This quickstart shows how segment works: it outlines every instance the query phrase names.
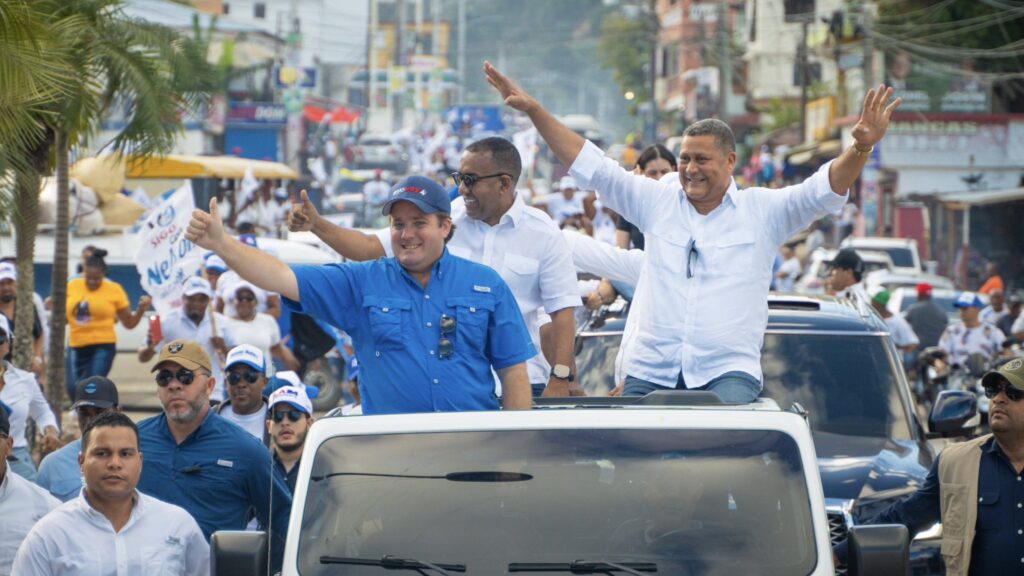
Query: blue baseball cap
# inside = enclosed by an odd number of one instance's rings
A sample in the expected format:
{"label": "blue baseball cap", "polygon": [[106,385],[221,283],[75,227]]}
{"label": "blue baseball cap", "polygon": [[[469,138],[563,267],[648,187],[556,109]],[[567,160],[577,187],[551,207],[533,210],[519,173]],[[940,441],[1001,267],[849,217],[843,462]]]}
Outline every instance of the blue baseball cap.
{"label": "blue baseball cap", "polygon": [[440,212],[451,213],[451,203],[448,193],[444,187],[431,179],[423,176],[410,176],[398,182],[392,189],[388,200],[382,207],[382,215],[389,215],[392,206],[399,201],[407,201],[413,204],[425,214]]}
{"label": "blue baseball cap", "polygon": [[956,308],[965,308],[969,307],[984,308],[984,304],[979,296],[973,292],[962,292],[957,298],[953,305]]}

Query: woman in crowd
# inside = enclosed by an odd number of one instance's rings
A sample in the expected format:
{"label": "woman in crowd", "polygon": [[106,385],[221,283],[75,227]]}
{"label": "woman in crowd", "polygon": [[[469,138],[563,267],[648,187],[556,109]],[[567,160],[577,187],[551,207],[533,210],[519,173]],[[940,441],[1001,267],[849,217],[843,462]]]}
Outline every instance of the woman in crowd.
{"label": "woman in crowd", "polygon": [[[660,180],[664,175],[678,171],[676,158],[666,147],[660,144],[654,144],[644,149],[640,155],[634,168],[634,172],[655,180]],[[643,234],[636,226],[619,216],[618,229],[616,235],[616,245],[620,248],[626,249],[635,248],[644,249],[644,243]]]}
{"label": "woman in crowd", "polygon": [[272,315],[258,311],[266,296],[266,292],[243,280],[238,280],[228,288],[229,307],[235,311],[232,317],[233,331],[237,341],[237,345],[250,344],[262,350],[268,362],[267,375],[272,376],[275,372],[271,357],[280,359],[287,369],[299,371],[299,362],[282,340],[279,324]]}
{"label": "woman in crowd", "polygon": [[[30,372],[18,369],[5,360],[0,360],[0,410],[9,408],[10,436],[13,440],[13,455],[17,460],[7,462],[10,469],[27,479],[34,482],[36,477],[36,469],[28,447],[29,443],[26,437],[26,426],[29,415],[36,423],[37,427],[45,431],[41,447],[44,455],[60,447],[56,419],[34,375]],[[13,336],[6,318],[0,314],[0,358],[6,355],[12,344]]]}
{"label": "woman in crowd", "polygon": [[66,384],[70,398],[73,403],[75,386],[78,381],[89,376],[107,376],[111,368],[116,351],[116,339],[115,324],[118,320],[129,330],[136,327],[150,306],[150,296],[141,296],[136,310],[132,312],[127,294],[120,284],[106,278],[107,266],[102,256],[95,253],[85,259],[82,275],[69,281],[67,291],[67,306],[66,311],[70,333],[70,347],[73,376]]}

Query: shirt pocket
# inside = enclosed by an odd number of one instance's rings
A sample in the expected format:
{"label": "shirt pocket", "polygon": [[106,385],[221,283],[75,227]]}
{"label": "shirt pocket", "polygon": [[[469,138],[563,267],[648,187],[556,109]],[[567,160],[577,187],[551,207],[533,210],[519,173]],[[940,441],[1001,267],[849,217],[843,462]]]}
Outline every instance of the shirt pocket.
{"label": "shirt pocket", "polygon": [[411,309],[411,302],[406,299],[390,298],[373,295],[368,295],[363,297],[363,305],[369,323],[369,327],[375,350],[380,351],[389,351],[400,350],[404,348],[403,338],[405,331],[405,323],[404,318]]}
{"label": "shirt pocket", "polygon": [[185,573],[184,542],[172,542],[170,537],[159,545],[140,548],[140,568],[145,568],[145,573],[157,576],[178,576]]}
{"label": "shirt pocket", "polygon": [[998,530],[1007,526],[1007,522],[1001,521],[998,503],[1000,499],[1000,495],[998,491],[979,491],[978,503],[977,530],[982,531]]}
{"label": "shirt pocket", "polygon": [[740,274],[748,274],[755,261],[755,234],[751,231],[735,231],[715,239],[713,244],[714,248],[713,256],[714,262],[713,270],[727,275]]}
{"label": "shirt pocket", "polygon": [[515,295],[525,296],[531,293],[534,286],[538,284],[538,277],[540,264],[539,260],[515,254],[505,254],[503,268],[504,269],[503,278]]}
{"label": "shirt pocket", "polygon": [[447,308],[454,309],[456,321],[456,341],[465,346],[479,347],[481,350],[485,347],[489,321],[495,307],[493,300],[482,296],[473,296],[469,297],[452,297],[446,299]]}
{"label": "shirt pocket", "polygon": [[942,523],[944,527],[944,533],[948,531],[949,534],[958,534],[963,532],[966,523],[967,497],[967,486],[960,484],[944,484],[941,491],[942,504],[941,508],[942,512]]}

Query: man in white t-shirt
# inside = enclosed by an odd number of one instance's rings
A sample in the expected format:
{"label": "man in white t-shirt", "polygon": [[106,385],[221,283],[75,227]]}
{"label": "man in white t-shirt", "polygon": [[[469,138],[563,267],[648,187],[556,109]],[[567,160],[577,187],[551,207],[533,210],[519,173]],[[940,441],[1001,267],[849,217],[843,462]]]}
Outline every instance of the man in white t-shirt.
{"label": "man in white t-shirt", "polygon": [[982,322],[986,322],[995,325],[1005,316],[1009,313],[1009,308],[1007,307],[1003,290],[996,289],[989,292],[989,304],[981,310],[979,318]]}
{"label": "man in white t-shirt", "polygon": [[776,273],[776,291],[786,293],[794,291],[794,285],[797,278],[800,274],[802,268],[799,260],[796,256],[795,252],[790,246],[782,246],[780,250],[783,260],[783,262]]}
{"label": "man in white t-shirt", "polygon": [[268,405],[263,393],[267,383],[265,358],[263,352],[257,347],[247,344],[234,347],[227,355],[225,374],[228,400],[220,405],[217,410],[218,414],[241,427],[266,444],[270,444],[266,426]]}
{"label": "man in white t-shirt", "polygon": [[871,304],[873,308],[888,326],[892,340],[902,353],[907,354],[913,352],[919,345],[919,340],[909,323],[900,315],[892,313],[887,307],[892,293],[884,289],[879,291],[872,297]]}
{"label": "man in white t-shirt", "polygon": [[560,195],[553,195],[547,202],[547,211],[551,217],[559,227],[563,227],[567,221],[575,216],[583,215],[584,211],[582,199],[577,196],[578,187],[572,176],[565,176],[560,180],[559,185]]}

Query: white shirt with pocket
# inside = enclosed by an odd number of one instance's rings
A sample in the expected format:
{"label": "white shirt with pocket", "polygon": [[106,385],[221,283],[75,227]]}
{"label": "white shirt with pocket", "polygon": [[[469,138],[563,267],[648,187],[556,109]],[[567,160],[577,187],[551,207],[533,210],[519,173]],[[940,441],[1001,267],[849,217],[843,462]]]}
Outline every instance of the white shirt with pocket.
{"label": "white shirt with pocket", "polygon": [[0,547],[0,576],[9,576],[15,556],[21,543],[36,523],[48,513],[61,505],[60,501],[43,489],[13,472],[8,468],[0,485]]}
{"label": "white shirt with pocket", "polygon": [[203,576],[210,574],[210,553],[209,546],[195,520],[183,509],[138,492],[129,520],[119,532],[115,532],[109,520],[88,503],[83,492],[79,497],[63,504],[38,522],[22,543],[14,562],[12,573],[37,576],[139,576]]}
{"label": "white shirt with pocket", "polygon": [[645,259],[633,302],[642,306],[636,338],[627,357],[626,374],[659,385],[674,388],[681,370],[688,388],[700,387],[726,372],[741,371],[761,380],[760,351],[768,318],[767,299],[773,261],[781,243],[822,215],[838,212],[849,198],[832,191],[828,173],[831,163],[827,163],[801,184],[778,189],[752,187],[740,190],[732,180],[720,205],[707,215],[700,215],[686,197],[677,176],[654,180],[628,172],[588,140],[569,171],[581,188],[597,190],[602,201],[645,233]]}

